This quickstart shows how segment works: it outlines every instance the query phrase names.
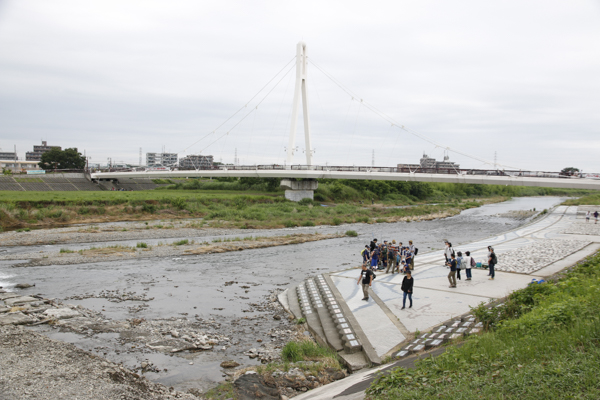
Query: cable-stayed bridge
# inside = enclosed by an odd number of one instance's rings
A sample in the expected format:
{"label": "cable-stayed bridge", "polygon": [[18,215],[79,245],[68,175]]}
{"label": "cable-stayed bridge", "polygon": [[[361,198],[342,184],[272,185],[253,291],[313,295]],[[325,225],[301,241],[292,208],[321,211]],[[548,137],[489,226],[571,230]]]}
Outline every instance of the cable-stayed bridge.
{"label": "cable-stayed bridge", "polygon": [[[283,178],[282,185],[288,188],[285,196],[295,201],[305,197],[312,198],[318,179],[392,180],[401,181],[530,186],[600,190],[600,179],[588,179],[581,177],[567,176],[561,177],[558,172],[523,171],[517,168],[499,165],[442,144],[411,130],[396,122],[390,117],[375,107],[360,99],[361,105],[368,109],[391,125],[437,147],[453,152],[494,167],[493,169],[417,168],[334,166],[314,165],[307,88],[307,59],[306,44],[301,42],[297,44],[296,65],[296,79],[291,114],[291,121],[288,145],[286,149],[286,159],[284,165],[273,164],[267,165],[221,165],[208,169],[179,170],[175,167],[153,170],[96,172],[91,174],[92,180],[116,180],[130,178],[167,178],[228,177]],[[299,151],[295,143],[300,106],[302,106],[306,164],[293,164],[294,153]],[[246,112],[233,127],[221,135],[207,146],[203,150],[225,137],[254,111]],[[347,94],[354,97],[354,94],[317,66],[320,70]],[[216,129],[196,142],[192,146],[214,133],[248,105],[248,103]],[[264,100],[266,96],[257,104],[255,110]],[[305,183],[300,183],[295,179],[303,179]],[[339,145],[343,150],[343,142]]]}

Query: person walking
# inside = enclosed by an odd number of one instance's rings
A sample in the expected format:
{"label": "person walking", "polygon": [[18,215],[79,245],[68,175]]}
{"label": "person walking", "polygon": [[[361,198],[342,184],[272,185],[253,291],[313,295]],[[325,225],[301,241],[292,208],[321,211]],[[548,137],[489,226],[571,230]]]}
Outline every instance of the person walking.
{"label": "person walking", "polygon": [[488,252],[489,259],[488,257],[489,275],[490,276],[489,280],[494,280],[495,276],[495,266],[497,263],[497,257],[492,246],[488,246],[489,254]]}
{"label": "person walking", "polygon": [[457,272],[456,276],[458,280],[461,280],[461,276],[460,272],[461,272],[463,258],[462,257],[462,252],[458,250],[456,259],[457,263]]}
{"label": "person walking", "polygon": [[597,210],[596,210],[593,215],[594,215],[595,220],[595,224],[599,223],[598,222],[598,220],[599,214]]}
{"label": "person walking", "polygon": [[470,256],[470,252],[466,250],[465,255],[463,259],[462,264],[464,267],[466,275],[466,280],[471,280],[472,276],[471,273],[471,269],[475,264],[474,258]]}
{"label": "person walking", "polygon": [[586,215],[585,219],[586,217],[586,223],[588,223],[590,219],[591,213],[590,211],[587,211]]}
{"label": "person walking", "polygon": [[364,296],[362,300],[368,301],[369,297],[369,287],[371,287],[373,279],[373,273],[369,268],[368,270],[366,265],[362,266],[361,274],[358,279],[357,285],[361,284],[361,280],[362,282],[362,286],[363,294]]}
{"label": "person walking", "polygon": [[455,254],[451,254],[451,258],[449,262],[448,263],[449,268],[450,266],[450,271],[448,275],[448,279],[450,283],[450,288],[456,288],[456,272],[457,262],[455,256]]}
{"label": "person walking", "polygon": [[403,279],[401,287],[401,289],[403,292],[403,305],[402,309],[405,309],[406,298],[408,297],[410,302],[409,308],[412,308],[413,303],[412,300],[413,288],[414,280],[411,275],[411,271],[409,269],[406,276]]}

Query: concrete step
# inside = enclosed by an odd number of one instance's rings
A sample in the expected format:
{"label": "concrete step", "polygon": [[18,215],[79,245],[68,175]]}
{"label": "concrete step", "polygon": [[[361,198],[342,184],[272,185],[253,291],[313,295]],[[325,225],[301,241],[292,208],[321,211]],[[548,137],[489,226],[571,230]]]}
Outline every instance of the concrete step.
{"label": "concrete step", "polygon": [[289,304],[290,308],[294,307],[294,303],[297,302],[298,306],[307,322],[309,326],[309,330],[316,336],[317,341],[323,343],[339,352],[344,351],[349,354],[360,352],[362,347],[351,326],[346,319],[340,306],[331,291],[328,284],[321,274],[316,277],[307,279],[296,287],[296,299],[291,298],[292,294],[290,293]]}
{"label": "concrete step", "polygon": [[295,285],[287,289],[287,302],[289,309],[289,311],[293,314],[296,319],[302,318],[302,311],[298,299],[297,286],[299,285]]}

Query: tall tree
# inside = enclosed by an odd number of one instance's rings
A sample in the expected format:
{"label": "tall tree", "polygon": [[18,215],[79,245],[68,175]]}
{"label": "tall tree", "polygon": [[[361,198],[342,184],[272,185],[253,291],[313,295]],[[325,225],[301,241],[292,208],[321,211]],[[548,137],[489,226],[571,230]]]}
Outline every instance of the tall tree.
{"label": "tall tree", "polygon": [[560,173],[560,175],[567,176],[572,176],[577,174],[581,171],[577,168],[571,167],[566,167],[568,168],[563,168]]}
{"label": "tall tree", "polygon": [[70,148],[63,150],[56,148],[54,148],[49,151],[42,154],[41,160],[38,164],[43,170],[60,169],[84,169],[85,165],[85,158],[78,152],[76,148]]}

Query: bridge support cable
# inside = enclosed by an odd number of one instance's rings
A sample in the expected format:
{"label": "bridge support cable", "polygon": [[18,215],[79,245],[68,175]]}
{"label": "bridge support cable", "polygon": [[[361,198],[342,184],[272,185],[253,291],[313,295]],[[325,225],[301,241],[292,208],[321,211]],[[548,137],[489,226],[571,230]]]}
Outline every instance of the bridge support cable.
{"label": "bridge support cable", "polygon": [[[242,122],[250,115],[258,109],[258,108],[264,101],[273,91],[278,85],[291,71],[293,68],[292,66],[277,82],[266,94],[258,103],[257,105],[253,107],[251,111],[247,113],[230,128],[227,131],[205,147],[201,149],[201,152],[205,150],[224,137],[228,135]],[[224,123],[220,125],[221,127]],[[214,133],[214,131],[210,133]]]}
{"label": "bridge support cable", "polygon": [[[399,123],[376,107],[365,101],[331,75],[321,67],[311,58],[310,63],[328,78],[345,93],[352,98],[359,98],[365,107],[378,116],[394,126],[435,146],[443,149],[483,163],[487,165],[494,165],[494,162],[471,155],[436,141],[424,135],[410,129]],[[498,166],[510,169],[519,169],[521,168],[498,164]]]}
{"label": "bridge support cable", "polygon": [[[199,139],[182,150],[177,154],[183,153],[203,140],[212,134],[216,133],[220,129],[230,121],[237,115],[241,112],[248,107],[248,105],[274,81],[282,72],[286,70],[291,63],[295,60],[296,56],[294,56],[286,63],[284,67],[279,70],[265,85],[240,108],[219,125],[214,129]],[[284,75],[284,78],[291,70],[290,68]],[[275,86],[276,87],[281,80],[279,80]],[[273,90],[274,89],[270,89],[269,93]]]}

